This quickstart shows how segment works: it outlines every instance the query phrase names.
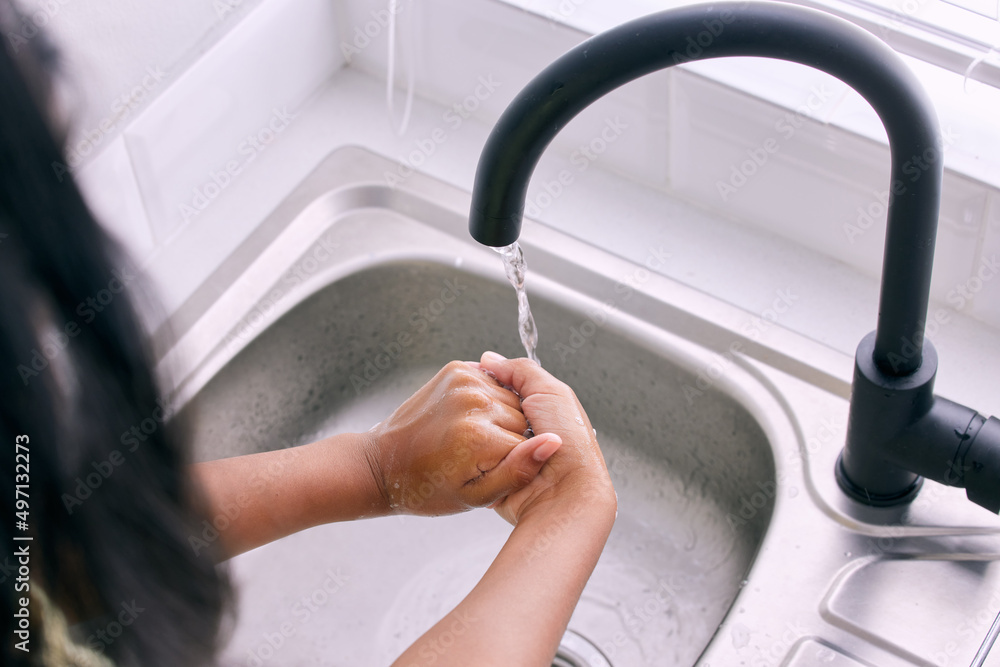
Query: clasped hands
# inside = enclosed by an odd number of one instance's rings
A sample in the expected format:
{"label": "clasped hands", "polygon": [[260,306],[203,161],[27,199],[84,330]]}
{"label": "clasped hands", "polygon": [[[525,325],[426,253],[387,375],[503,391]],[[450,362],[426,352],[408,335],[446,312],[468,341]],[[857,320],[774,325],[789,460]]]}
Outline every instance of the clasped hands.
{"label": "clasped hands", "polygon": [[[388,417],[366,433],[365,457],[388,512],[438,516],[489,505],[512,524],[546,503],[597,494],[605,499],[615,495],[592,427],[573,391],[535,363],[525,359],[509,360],[487,351],[479,363],[452,361]],[[525,437],[529,422],[536,436]]]}
{"label": "clasped hands", "polygon": [[[591,424],[572,390],[529,359],[507,359],[487,352],[479,362],[450,362],[393,413],[366,433],[340,433],[307,445],[197,464],[191,470],[205,498],[205,514],[210,517],[225,515],[230,526],[223,535],[221,557],[232,556],[310,527],[333,522],[393,514],[443,515],[488,506],[517,526],[530,514],[559,508],[578,513],[581,507],[614,520],[616,497]],[[529,421],[536,436],[524,437]]]}

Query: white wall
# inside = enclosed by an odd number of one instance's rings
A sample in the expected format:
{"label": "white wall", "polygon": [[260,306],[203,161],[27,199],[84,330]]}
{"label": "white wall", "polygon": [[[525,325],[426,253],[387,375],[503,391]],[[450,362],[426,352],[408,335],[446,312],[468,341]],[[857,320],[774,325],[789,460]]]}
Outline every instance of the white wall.
{"label": "white wall", "polygon": [[[274,205],[264,198],[253,214],[220,216],[214,222],[201,215],[205,198],[212,204],[221,191],[245,177],[243,173],[218,176],[236,163],[239,172],[281,132],[305,101],[345,63],[336,44],[336,2],[327,0],[179,0],[168,2],[123,0],[22,0],[28,22],[3,37],[20,49],[42,27],[60,49],[66,72],[63,95],[70,127],[65,169],[75,176],[98,219],[120,241],[171,312],[178,304],[165,298],[165,285],[183,296],[202,282]],[[157,309],[146,324],[155,329],[163,314]],[[202,261],[192,260],[191,245],[202,250]],[[279,183],[276,202],[290,190]],[[251,138],[256,143],[252,155],[243,149]]]}
{"label": "white wall", "polygon": [[[32,39],[38,26],[50,35],[62,54],[66,70],[73,135],[71,145],[75,145],[85,161],[101,150],[121,129],[250,11],[262,0],[170,0],[165,2],[142,0],[21,0],[20,5],[29,20],[15,32],[18,39]],[[81,145],[79,141],[86,135],[92,140]]]}

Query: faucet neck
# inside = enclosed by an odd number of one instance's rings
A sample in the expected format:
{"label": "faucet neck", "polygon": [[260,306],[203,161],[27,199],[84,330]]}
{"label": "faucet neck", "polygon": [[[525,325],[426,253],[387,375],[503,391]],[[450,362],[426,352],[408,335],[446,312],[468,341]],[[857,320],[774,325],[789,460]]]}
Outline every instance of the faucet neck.
{"label": "faucet neck", "polygon": [[725,2],[668,10],[635,20],[595,36],[566,53],[531,81],[504,112],[486,143],[476,174],[470,222],[472,237],[489,246],[509,245],[519,237],[528,183],[541,155],[556,134],[578,113],[611,90],[651,72],[694,61],[729,56],[759,56],[801,63],[827,72],[854,88],[873,106],[887,130],[891,154],[888,216],[878,323],[872,359],[881,372],[892,377],[907,376],[920,368],[943,170],[937,118],[923,88],[897,54],[870,33],[846,21],[812,9],[771,2]]}

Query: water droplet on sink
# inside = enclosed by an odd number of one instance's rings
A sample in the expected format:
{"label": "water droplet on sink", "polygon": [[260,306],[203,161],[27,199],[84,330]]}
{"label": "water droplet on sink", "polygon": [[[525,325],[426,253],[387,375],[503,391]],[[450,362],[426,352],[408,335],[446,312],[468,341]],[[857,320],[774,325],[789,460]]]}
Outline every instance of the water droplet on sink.
{"label": "water droplet on sink", "polygon": [[741,623],[735,623],[732,629],[732,637],[733,647],[737,649],[743,648],[749,644],[750,638],[750,632],[749,628]]}
{"label": "water droplet on sink", "polygon": [[791,498],[797,497],[799,493],[797,487],[792,486],[794,487],[789,487],[788,492],[788,496]]}
{"label": "water droplet on sink", "polygon": [[464,261],[462,257],[456,257],[454,261],[454,266],[457,268],[461,267]]}
{"label": "water droplet on sink", "polygon": [[845,557],[851,558],[850,557],[852,556],[852,552],[848,551],[847,551],[844,553]]}

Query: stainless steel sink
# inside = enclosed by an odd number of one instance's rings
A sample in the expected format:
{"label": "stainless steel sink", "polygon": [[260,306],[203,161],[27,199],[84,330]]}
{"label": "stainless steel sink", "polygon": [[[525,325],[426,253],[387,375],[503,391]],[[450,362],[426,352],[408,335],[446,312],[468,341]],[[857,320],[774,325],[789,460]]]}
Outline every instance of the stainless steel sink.
{"label": "stainless steel sink", "polygon": [[[972,656],[986,627],[950,648],[954,627],[971,612],[997,605],[987,587],[999,584],[997,519],[968,504],[960,493],[931,484],[911,508],[891,511],[862,508],[841,497],[832,478],[833,463],[842,443],[852,360],[778,327],[751,339],[740,333],[749,314],[553,230],[527,222],[521,239],[529,267],[528,287],[539,328],[541,363],[574,388],[592,418],[618,491],[620,512],[612,537],[569,626],[574,635],[597,647],[611,665],[939,665],[936,653],[952,650],[950,665]],[[496,254],[472,242],[465,229],[468,194],[416,173],[395,190],[381,183],[392,162],[353,147],[333,154],[306,179],[171,320],[177,341],[161,348],[161,370],[176,386],[175,401],[192,420],[197,457],[207,459],[298,445],[337,431],[366,431],[451,359],[477,359],[486,348],[517,356],[516,302]],[[223,664],[386,665],[471,589],[501,546],[510,528],[488,510],[443,518],[392,517],[319,527],[237,557],[231,565],[240,586],[239,620]],[[952,582],[911,604],[934,581]],[[573,664],[568,646],[560,664]]]}

